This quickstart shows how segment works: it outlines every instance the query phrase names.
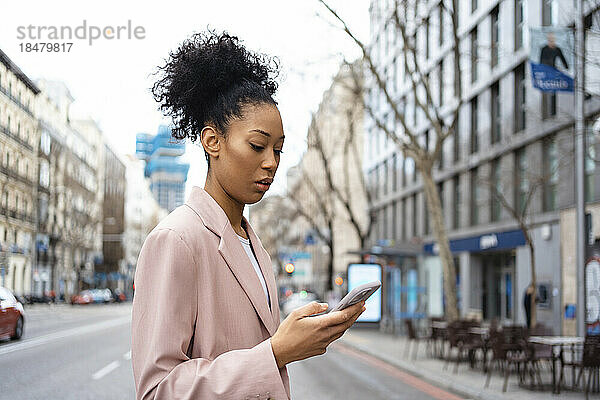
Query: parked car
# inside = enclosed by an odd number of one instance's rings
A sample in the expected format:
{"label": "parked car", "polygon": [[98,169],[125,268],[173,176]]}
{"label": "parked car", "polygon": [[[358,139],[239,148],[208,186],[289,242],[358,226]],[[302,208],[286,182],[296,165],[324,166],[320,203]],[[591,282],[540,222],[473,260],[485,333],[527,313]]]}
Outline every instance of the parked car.
{"label": "parked car", "polygon": [[318,301],[317,294],[309,292],[303,290],[297,293],[294,293],[288,297],[288,300],[283,304],[282,311],[284,316],[286,316],[296,309],[305,305],[313,301]]}
{"label": "parked car", "polygon": [[119,289],[115,289],[115,290],[113,293],[113,297],[114,301],[119,303],[127,300],[127,297],[123,291]]}
{"label": "parked car", "polygon": [[80,293],[71,297],[71,304],[75,304],[82,305],[89,304],[94,302],[93,296],[90,290],[85,290]]}
{"label": "parked car", "polygon": [[24,327],[25,315],[22,303],[18,301],[10,290],[0,286],[0,338],[7,337],[12,340],[19,340],[22,336]]}

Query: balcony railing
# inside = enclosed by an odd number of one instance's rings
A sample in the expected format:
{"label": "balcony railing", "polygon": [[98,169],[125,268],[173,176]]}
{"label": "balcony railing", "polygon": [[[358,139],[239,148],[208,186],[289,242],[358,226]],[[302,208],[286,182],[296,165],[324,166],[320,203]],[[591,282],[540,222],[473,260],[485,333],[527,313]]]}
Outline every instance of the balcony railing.
{"label": "balcony railing", "polygon": [[21,145],[31,151],[33,151],[33,147],[28,143],[13,133],[5,126],[1,124],[0,125],[0,131]]}
{"label": "balcony railing", "polygon": [[33,187],[34,183],[30,180],[23,176],[18,174],[13,170],[6,167],[2,165],[0,165],[0,172],[8,177],[21,182],[28,186]]}
{"label": "balcony railing", "polygon": [[33,114],[29,108],[29,107],[22,103],[19,99],[15,97],[5,88],[1,85],[0,86],[0,91],[4,94],[16,104],[24,111],[29,115],[34,118]]}

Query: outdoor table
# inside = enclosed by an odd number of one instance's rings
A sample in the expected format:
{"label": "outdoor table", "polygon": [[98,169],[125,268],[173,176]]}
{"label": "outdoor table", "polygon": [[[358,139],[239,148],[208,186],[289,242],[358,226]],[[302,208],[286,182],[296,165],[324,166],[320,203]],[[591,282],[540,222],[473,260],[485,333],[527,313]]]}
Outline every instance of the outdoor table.
{"label": "outdoor table", "polygon": [[479,335],[483,337],[487,337],[489,333],[489,327],[471,327],[470,329],[469,327],[469,332],[473,334]]}
{"label": "outdoor table", "polygon": [[447,329],[448,325],[449,324],[445,321],[432,321],[431,323],[431,327],[435,329]]}
{"label": "outdoor table", "polygon": [[567,345],[575,345],[584,343],[584,337],[570,336],[530,336],[528,340],[531,343],[545,345],[552,347],[552,381],[553,393],[560,393],[560,382],[557,383],[556,372],[556,364],[558,356],[555,351],[555,348],[560,347]]}

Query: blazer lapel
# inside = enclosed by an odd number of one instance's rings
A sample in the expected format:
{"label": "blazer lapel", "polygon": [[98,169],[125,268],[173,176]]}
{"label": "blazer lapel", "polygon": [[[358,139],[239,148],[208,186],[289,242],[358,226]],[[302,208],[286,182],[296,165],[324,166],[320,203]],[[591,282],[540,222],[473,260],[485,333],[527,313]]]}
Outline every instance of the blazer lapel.
{"label": "blazer lapel", "polygon": [[[240,284],[252,303],[263,323],[271,335],[275,333],[276,327],[273,316],[269,310],[262,286],[248,256],[243,248],[230,224],[225,230],[221,238],[218,251],[222,256]],[[257,254],[258,261],[262,271],[264,262],[261,262]],[[266,281],[268,275],[263,272]],[[270,296],[273,297],[269,291]]]}
{"label": "blazer lapel", "polygon": [[186,203],[200,218],[206,227],[220,237],[218,251],[223,258],[250,300],[270,335],[274,334],[278,325],[278,305],[274,303],[276,299],[275,283],[267,255],[254,232],[246,220],[250,239],[257,257],[258,262],[266,282],[268,292],[271,299],[271,312],[267,303],[262,286],[249,258],[236,235],[224,211],[216,201],[202,187],[194,186]]}
{"label": "blazer lapel", "polygon": [[264,277],[269,295],[271,315],[277,327],[279,324],[279,307],[277,299],[278,297],[277,292],[277,288],[272,268],[272,263],[267,251],[264,248],[260,240],[244,216],[243,218],[246,224],[250,241],[257,257],[258,262]]}

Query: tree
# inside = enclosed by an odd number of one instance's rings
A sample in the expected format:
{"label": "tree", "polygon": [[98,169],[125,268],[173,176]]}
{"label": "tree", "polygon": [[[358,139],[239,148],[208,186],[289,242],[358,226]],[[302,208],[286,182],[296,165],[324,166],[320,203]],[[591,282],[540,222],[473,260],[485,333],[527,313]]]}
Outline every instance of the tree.
{"label": "tree", "polygon": [[369,104],[365,104],[365,109],[374,122],[397,146],[405,156],[414,159],[416,167],[422,176],[424,193],[433,224],[434,234],[439,247],[439,254],[443,269],[443,276],[446,306],[445,313],[447,319],[451,321],[458,318],[458,312],[456,296],[456,278],[454,261],[451,253],[438,189],[434,176],[434,166],[441,156],[444,141],[455,133],[460,108],[464,101],[462,93],[460,42],[458,36],[458,0],[440,0],[441,20],[447,17],[451,20],[450,26],[452,63],[454,74],[453,86],[454,90],[454,98],[443,111],[440,106],[441,102],[434,102],[428,74],[423,73],[420,64],[425,57],[417,45],[417,30],[429,21],[428,16],[419,14],[418,0],[395,0],[393,10],[384,10],[386,22],[391,23],[400,38],[404,72],[409,81],[415,106],[420,109],[434,133],[433,147],[420,136],[413,125],[409,124],[405,117],[405,105],[395,100],[386,78],[371,55],[371,49],[354,35],[344,20],[323,0],[318,0],[342,26],[342,28],[360,49],[366,66],[377,87],[382,93],[395,121],[401,126],[401,132],[394,131]]}
{"label": "tree", "polygon": [[[364,198],[370,206],[371,198],[370,192],[367,188],[361,167],[362,163],[359,147],[361,143],[359,133],[362,128],[363,103],[362,66],[359,61],[342,65],[330,88],[325,95],[318,112],[313,115],[307,137],[307,152],[301,164],[300,180],[295,191],[291,191],[288,195],[295,205],[297,212],[306,219],[317,236],[329,248],[329,257],[327,271],[327,289],[331,291],[333,283],[335,252],[334,224],[336,220],[347,220],[359,241],[360,249],[364,247],[373,226],[374,217],[366,214],[361,202]],[[304,192],[303,196],[298,195],[300,191]]]}

